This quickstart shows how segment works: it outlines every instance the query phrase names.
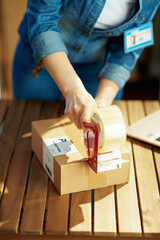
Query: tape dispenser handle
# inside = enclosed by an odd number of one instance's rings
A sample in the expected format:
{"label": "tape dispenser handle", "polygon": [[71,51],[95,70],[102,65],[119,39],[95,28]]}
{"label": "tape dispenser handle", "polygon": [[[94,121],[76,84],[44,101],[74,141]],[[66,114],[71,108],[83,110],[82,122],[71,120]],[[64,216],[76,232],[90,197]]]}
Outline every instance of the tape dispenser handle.
{"label": "tape dispenser handle", "polygon": [[98,172],[98,139],[99,135],[98,128],[97,124],[92,122],[83,122],[82,124],[83,128],[84,138],[84,143],[86,151],[88,155],[88,163],[91,169],[96,173]]}

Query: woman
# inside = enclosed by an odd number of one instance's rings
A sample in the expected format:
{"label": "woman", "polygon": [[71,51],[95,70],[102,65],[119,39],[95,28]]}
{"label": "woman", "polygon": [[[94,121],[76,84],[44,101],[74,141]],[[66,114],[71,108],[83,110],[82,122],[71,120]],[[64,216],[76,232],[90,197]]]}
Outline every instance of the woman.
{"label": "woman", "polygon": [[90,115],[90,111],[97,106],[105,106],[110,105],[119,91],[130,77],[130,73],[134,67],[142,51],[142,48],[124,54],[124,32],[128,30],[151,21],[159,6],[160,0],[105,0],[28,0],[27,10],[23,20],[19,28],[20,40],[15,55],[13,72],[14,90],[14,94],[15,98],[35,99],[60,99],[62,94],[66,101],[65,114],[75,123],[78,128],[82,128],[82,121],[89,121]]}

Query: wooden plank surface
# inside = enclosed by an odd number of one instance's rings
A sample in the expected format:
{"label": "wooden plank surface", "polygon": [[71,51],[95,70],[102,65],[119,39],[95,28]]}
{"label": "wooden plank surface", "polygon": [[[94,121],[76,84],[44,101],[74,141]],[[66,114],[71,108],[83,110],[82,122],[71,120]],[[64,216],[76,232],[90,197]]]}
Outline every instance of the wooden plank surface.
{"label": "wooden plank surface", "polygon": [[40,120],[45,119],[53,118],[57,118],[59,116],[59,112],[60,112],[62,108],[63,110],[63,104],[61,102],[57,101],[44,101],[43,103],[42,110],[40,118]]}
{"label": "wooden plank surface", "polygon": [[[156,174],[153,156],[152,147],[148,144],[136,140],[132,140],[133,144],[134,158],[136,169],[137,180],[139,196],[141,211],[142,220],[144,235],[147,236],[160,236],[160,210],[159,191]],[[129,117],[131,124],[145,116],[144,106],[142,101],[128,101]]]}
{"label": "wooden plank surface", "polygon": [[[141,223],[140,218],[138,202],[136,185],[134,168],[133,157],[132,148],[130,139],[128,139],[126,145],[126,146],[131,153],[131,161],[130,174],[130,178],[129,183],[125,184],[118,185],[116,186],[117,192],[117,203],[118,219],[118,223],[119,235],[122,236],[137,236],[137,237],[142,235]],[[125,101],[119,101],[121,102],[116,102],[116,104],[121,110],[125,121],[126,127],[127,127],[129,123],[128,118],[128,113],[126,103]]]}
{"label": "wooden plank surface", "polygon": [[4,185],[7,173],[10,160],[14,147],[17,135],[17,134],[21,120],[25,104],[25,102],[23,101],[19,101],[13,100],[5,118],[5,122],[3,127],[2,132],[0,136],[0,199],[1,199],[4,187]]}
{"label": "wooden plank surface", "polygon": [[[78,238],[83,239],[80,235],[91,235],[92,231],[91,190],[78,193],[71,194],[71,198],[67,195],[61,197],[54,187],[51,181],[47,184],[48,178],[37,159],[33,158],[30,178],[28,188],[24,196],[31,157],[30,134],[30,124],[32,119],[34,120],[39,117],[41,106],[40,102],[34,105],[34,101],[27,104],[22,124],[11,163],[9,168],[5,187],[0,206],[0,231],[11,232],[17,233],[19,226],[19,219],[23,220],[20,226],[21,233],[42,235],[44,229],[47,234],[58,235],[67,235],[69,230],[70,235],[79,235]],[[141,233],[143,229],[144,236],[160,237],[160,219],[159,215],[160,209],[159,197],[160,175],[160,150],[157,148],[136,140],[128,139],[127,144],[128,149],[132,151],[131,144],[133,141],[133,158],[131,162],[131,178],[128,184],[117,186],[115,191],[114,187],[103,188],[95,190],[94,219],[93,230],[97,240],[99,236],[115,236],[118,228],[117,238],[123,239],[123,236],[133,239],[137,236],[142,239]],[[159,108],[159,103],[155,101],[145,101],[144,103],[140,101],[128,101],[127,106],[125,101],[121,101],[120,103],[116,103],[122,111],[127,125],[128,125],[128,116],[131,124],[145,115]],[[25,105],[17,108],[16,112],[21,112],[21,118],[17,116],[18,122],[14,122],[15,130],[10,124],[9,116],[10,108],[5,117],[6,122],[3,129],[2,134],[4,136],[4,143],[9,141],[8,132],[13,133],[12,140],[15,144],[18,130]],[[61,104],[50,102],[44,102],[40,118],[50,118],[55,117],[64,111]],[[12,116],[14,116],[13,103],[11,104],[12,112]],[[136,180],[137,181],[138,197],[137,201]],[[23,214],[21,216],[21,210],[24,206]],[[118,221],[118,225],[116,228],[116,216]],[[140,220],[142,220],[142,230]],[[48,235],[43,235],[47,239]],[[136,174],[134,176],[134,167]],[[46,219],[44,219],[46,210]],[[14,108],[18,107],[14,104]],[[17,237],[21,237],[18,233]],[[0,136],[0,141],[3,140]],[[140,216],[139,213],[139,206],[140,208]]]}
{"label": "wooden plank surface", "polygon": [[[19,224],[19,220],[20,218],[24,195],[27,179],[31,157],[32,152],[31,149],[31,121],[38,119],[39,117],[41,106],[41,102],[37,101],[30,101],[27,105],[22,124],[22,127],[18,139],[16,143],[14,154],[11,162],[7,179],[5,186],[5,189],[1,203],[0,212],[0,222],[2,223],[0,226],[0,230],[3,231],[13,232],[17,233]],[[12,118],[16,114],[12,111]]]}
{"label": "wooden plank surface", "polygon": [[72,240],[104,240],[102,239],[109,240],[140,240],[138,239],[145,240],[159,240],[158,238],[144,237],[139,238],[133,237],[118,237],[120,236],[114,237],[109,237],[93,236],[93,235],[86,237],[88,236],[71,236],[73,235],[65,236],[48,235],[44,234],[42,236],[34,235],[36,236],[30,235],[23,235],[17,234],[19,235],[7,234],[1,234],[0,239],[3,240],[52,240]]}
{"label": "wooden plank surface", "polygon": [[116,218],[115,209],[116,211],[115,203],[115,199],[114,186],[103,188],[94,190],[94,234],[98,236],[116,236],[117,231],[116,226]]}
{"label": "wooden plank surface", "polygon": [[47,234],[60,235],[66,235],[68,232],[68,224],[69,206],[69,195],[60,196],[60,195],[55,188],[52,182],[50,180],[49,182],[49,188],[48,205],[47,212],[46,225],[45,230]]}
{"label": "wooden plank surface", "polygon": [[71,196],[71,202],[70,217],[70,221],[69,230],[72,235],[90,235],[92,230],[91,211],[91,191],[85,191],[83,192],[77,193],[73,193]]}
{"label": "wooden plank surface", "polygon": [[0,126],[2,124],[5,114],[7,110],[7,104],[8,104],[7,100],[1,100],[0,103]]}
{"label": "wooden plank surface", "polygon": [[46,202],[47,192],[48,177],[37,158],[34,155],[31,167],[31,173],[30,177],[26,196],[24,205],[24,209],[21,222],[20,230],[22,234],[31,234],[33,235],[38,234],[38,235],[43,233],[43,224],[45,212],[45,206]]}
{"label": "wooden plank surface", "polygon": [[144,107],[146,114],[146,115],[150,114],[155,111],[159,109],[160,107],[160,103],[157,101],[151,101],[147,100],[149,101],[145,100],[144,103]]}
{"label": "wooden plank surface", "polygon": [[[47,202],[46,217],[45,230],[46,234],[62,235],[66,235],[68,232],[68,224],[69,204],[69,195],[61,196],[59,194],[50,180],[49,182],[49,186],[48,191]],[[49,101],[44,103],[42,112],[41,119],[51,118],[55,118],[62,114],[64,109],[64,105],[62,103],[54,101],[50,102]]]}
{"label": "wooden plank surface", "polygon": [[[155,162],[157,176],[159,187],[160,190],[160,148],[158,147],[153,146],[153,154]],[[156,101],[144,101],[144,105],[145,109],[147,115],[150,114],[155,111],[159,109],[160,107],[160,102]]]}
{"label": "wooden plank surface", "polygon": [[[26,234],[42,234],[43,230],[43,223],[45,211],[47,194],[48,177],[45,171],[42,166],[38,163],[38,159],[34,160],[34,162],[31,168],[31,174],[28,189],[24,206],[24,210],[22,218],[22,223],[20,229],[21,233]],[[55,198],[54,189],[53,183],[50,182],[50,186],[48,190],[48,200],[47,215],[45,231],[48,233],[55,233],[57,230],[57,233],[63,233],[63,223],[65,219],[64,217],[65,213],[65,209],[63,203],[68,207],[67,201],[67,197],[62,197],[58,194],[59,198]],[[45,119],[57,117],[61,106],[60,102],[46,101],[45,103],[44,101],[40,119]],[[68,217],[66,223],[66,227],[65,231],[67,231],[68,223]],[[52,195],[53,192],[53,197]]]}

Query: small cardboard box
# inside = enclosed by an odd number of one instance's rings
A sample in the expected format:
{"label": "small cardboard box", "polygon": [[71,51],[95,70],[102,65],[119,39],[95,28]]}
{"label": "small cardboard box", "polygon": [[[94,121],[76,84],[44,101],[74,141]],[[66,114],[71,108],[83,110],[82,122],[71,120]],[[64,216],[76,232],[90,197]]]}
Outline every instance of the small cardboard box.
{"label": "small cardboard box", "polygon": [[126,148],[122,149],[122,159],[129,160],[122,164],[120,168],[115,169],[96,174],[90,168],[88,164],[87,154],[84,147],[83,136],[83,130],[78,130],[75,126],[67,117],[63,116],[63,117],[55,119],[43,120],[32,122],[32,148],[41,163],[52,180],[59,193],[62,195],[70,193],[99,188],[107,186],[120,184],[129,182],[130,168],[130,153]]}

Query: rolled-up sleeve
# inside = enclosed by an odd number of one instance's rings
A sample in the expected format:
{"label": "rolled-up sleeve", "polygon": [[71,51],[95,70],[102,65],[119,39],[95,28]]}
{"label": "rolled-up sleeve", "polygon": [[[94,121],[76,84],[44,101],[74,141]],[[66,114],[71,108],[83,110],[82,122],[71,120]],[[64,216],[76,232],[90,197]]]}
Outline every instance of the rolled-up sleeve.
{"label": "rolled-up sleeve", "polygon": [[143,50],[144,49],[141,49],[131,52],[125,54],[124,52],[123,39],[121,35],[120,37],[114,38],[110,38],[108,46],[106,52],[106,59],[105,63],[100,72],[98,78],[103,78],[101,77],[107,78],[113,81],[121,88],[125,85],[126,81],[129,79],[131,71],[132,71],[135,66],[138,59]]}
{"label": "rolled-up sleeve", "polygon": [[67,54],[67,50],[60,33],[58,27],[58,23],[61,18],[60,10],[62,6],[63,2],[62,0],[28,0],[27,10],[28,22],[28,31],[29,37],[33,51],[33,56],[36,62],[40,62],[41,58],[56,52],[66,52]]}

